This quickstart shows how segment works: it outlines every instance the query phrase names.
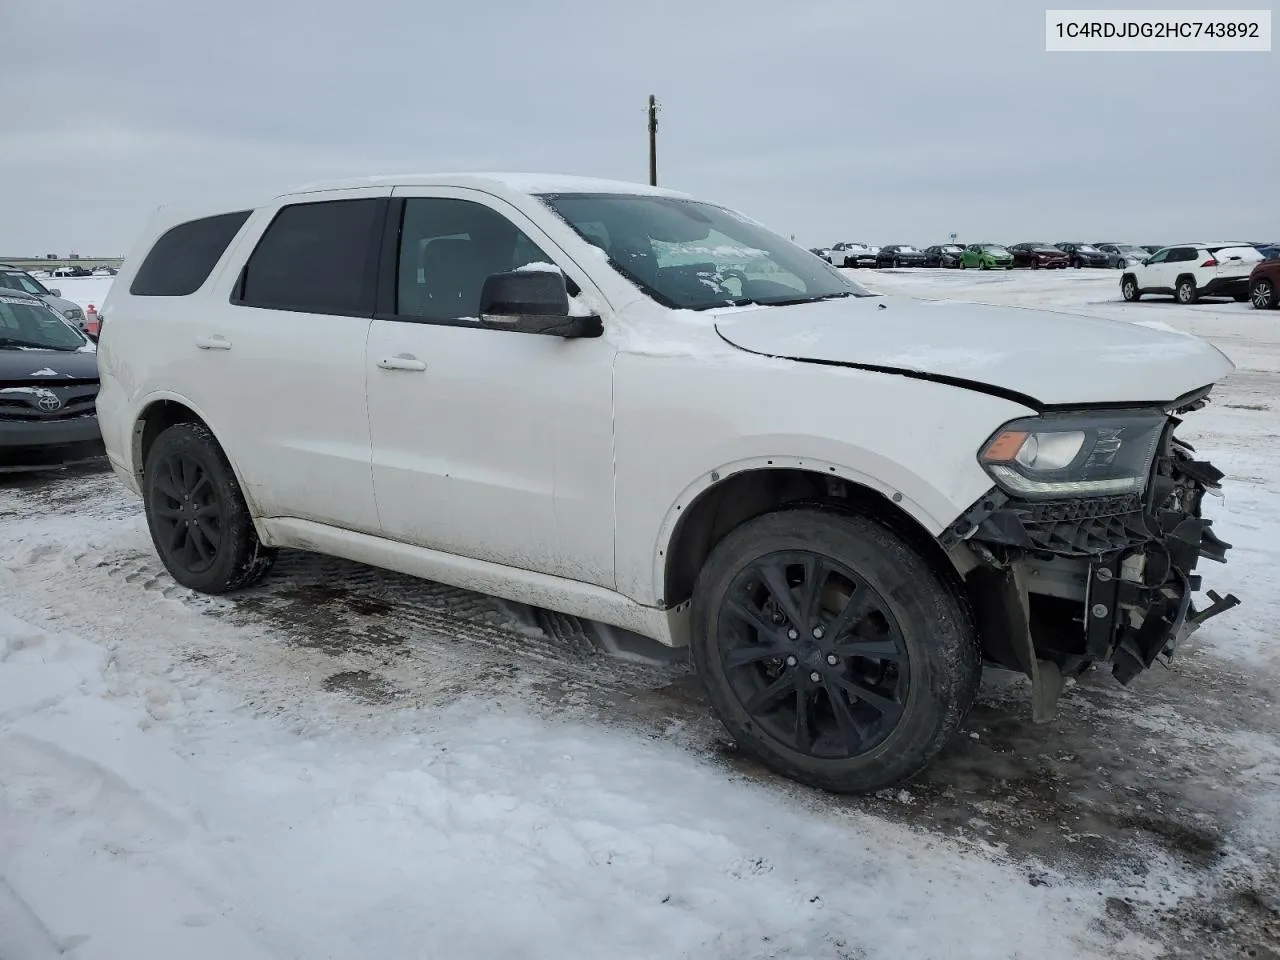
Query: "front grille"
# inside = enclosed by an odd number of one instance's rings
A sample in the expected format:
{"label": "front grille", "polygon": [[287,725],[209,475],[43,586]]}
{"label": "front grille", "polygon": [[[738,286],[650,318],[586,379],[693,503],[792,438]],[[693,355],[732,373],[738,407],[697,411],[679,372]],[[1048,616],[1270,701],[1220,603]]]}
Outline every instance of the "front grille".
{"label": "front grille", "polygon": [[53,410],[42,409],[39,404],[40,397],[45,394],[28,393],[24,388],[21,392],[0,392],[0,421],[11,422],[54,422],[92,417],[96,414],[97,383],[80,385],[41,387],[42,391],[53,394],[60,402],[60,406]]}

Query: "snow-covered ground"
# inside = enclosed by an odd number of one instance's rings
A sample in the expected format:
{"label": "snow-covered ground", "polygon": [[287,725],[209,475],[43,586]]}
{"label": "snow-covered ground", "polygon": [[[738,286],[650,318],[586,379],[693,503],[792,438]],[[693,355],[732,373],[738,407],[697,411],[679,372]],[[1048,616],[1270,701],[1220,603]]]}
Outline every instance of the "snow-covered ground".
{"label": "snow-covered ground", "polygon": [[[1115,958],[1275,956],[1280,946],[1280,731],[1274,686],[1280,667],[1271,625],[1280,619],[1280,413],[1280,317],[1233,304],[1120,303],[1113,273],[857,271],[876,290],[1039,306],[1194,331],[1217,342],[1241,368],[1182,430],[1230,476],[1217,530],[1236,546],[1226,567],[1205,570],[1209,586],[1238,593],[1246,604],[1207,625],[1172,670],[1153,670],[1128,691],[1091,674],[1067,691],[1062,720],[1034,728],[1017,685],[994,677],[965,734],[922,781],[873,799],[833,799],[766,776],[726,747],[683,666],[630,664],[558,645],[500,602],[324,558],[286,555],[268,585],[237,598],[203,599],[175,586],[155,561],[137,503],[101,472],[7,480],[0,488],[0,960],[93,959],[474,958]],[[58,280],[67,298],[101,305],[104,279]]]}

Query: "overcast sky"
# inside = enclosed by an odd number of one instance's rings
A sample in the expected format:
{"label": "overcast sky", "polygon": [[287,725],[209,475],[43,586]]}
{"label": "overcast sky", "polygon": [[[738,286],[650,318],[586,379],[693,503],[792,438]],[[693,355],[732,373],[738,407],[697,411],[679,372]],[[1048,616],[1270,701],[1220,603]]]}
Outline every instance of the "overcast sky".
{"label": "overcast sky", "polygon": [[[934,244],[954,230],[966,240],[1128,240],[1147,244],[1210,236],[1280,240],[1280,128],[1275,107],[1280,54],[1073,54],[1044,52],[1044,4],[1018,0],[647,0],[642,4],[595,0],[217,0],[72,0],[57,4],[1,0],[4,42],[0,79],[9,106],[0,125],[0,255],[123,254],[156,205],[240,193],[265,196],[319,177],[467,169],[567,172],[645,181],[647,175],[646,96],[661,99],[659,182],[739,208],[808,246],[845,240]],[[1158,7],[1162,4],[1094,2],[1095,7]],[[1263,5],[1196,0],[1201,8]]]}

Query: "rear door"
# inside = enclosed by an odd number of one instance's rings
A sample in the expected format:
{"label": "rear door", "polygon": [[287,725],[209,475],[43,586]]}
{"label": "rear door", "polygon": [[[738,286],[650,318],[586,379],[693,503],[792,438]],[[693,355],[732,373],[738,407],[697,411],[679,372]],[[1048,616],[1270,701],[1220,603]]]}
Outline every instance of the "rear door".
{"label": "rear door", "polygon": [[294,517],[370,533],[377,533],[363,359],[374,307],[379,246],[390,187],[315,194],[255,212],[258,228],[244,233],[229,262],[219,297],[189,321],[187,348],[198,371],[199,402],[248,486],[255,505],[264,516]]}

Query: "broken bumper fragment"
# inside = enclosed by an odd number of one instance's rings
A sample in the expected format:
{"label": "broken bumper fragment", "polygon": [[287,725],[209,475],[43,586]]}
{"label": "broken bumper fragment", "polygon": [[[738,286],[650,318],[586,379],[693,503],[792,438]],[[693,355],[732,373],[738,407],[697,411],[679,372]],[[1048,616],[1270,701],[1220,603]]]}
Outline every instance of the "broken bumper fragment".
{"label": "broken bumper fragment", "polygon": [[1027,501],[994,489],[950,528],[951,547],[963,544],[972,565],[966,577],[989,660],[1032,676],[1037,696],[1055,700],[1063,675],[1095,662],[1111,663],[1116,680],[1126,685],[1158,659],[1170,660],[1182,642],[1206,621],[1240,603],[1235,596],[1207,592],[1208,603],[1197,605],[1192,596],[1201,590],[1200,560],[1225,562],[1230,545],[1217,537],[1201,510],[1205,495],[1218,493],[1223,474],[1209,462],[1196,459],[1192,447],[1172,436],[1177,421],[1171,418],[1145,490],[1120,496]]}

